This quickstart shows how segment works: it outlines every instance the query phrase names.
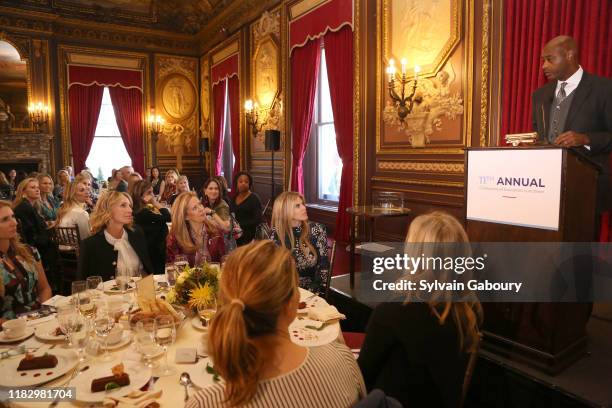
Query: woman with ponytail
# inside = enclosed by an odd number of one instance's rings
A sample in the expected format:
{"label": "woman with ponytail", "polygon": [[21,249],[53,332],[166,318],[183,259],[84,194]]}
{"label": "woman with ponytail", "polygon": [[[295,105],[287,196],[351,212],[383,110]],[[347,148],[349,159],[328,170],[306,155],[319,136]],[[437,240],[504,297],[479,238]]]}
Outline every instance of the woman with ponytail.
{"label": "woman with ponytail", "polygon": [[224,265],[219,294],[219,308],[212,321],[208,341],[208,351],[223,382],[206,388],[193,396],[186,404],[186,408],[223,407],[310,407],[325,406],[342,408],[353,406],[365,393],[362,377],[352,354],[345,345],[336,342],[315,348],[304,348],[291,342],[288,326],[296,317],[299,299],[298,278],[291,254],[287,249],[277,248],[271,241],[256,241],[234,251]]}
{"label": "woman with ponytail", "polygon": [[[429,293],[411,292],[410,296],[393,303],[383,303],[376,307],[370,318],[358,362],[364,377],[368,391],[377,388],[383,390],[386,395],[398,399],[404,406],[457,407],[461,405],[463,382],[470,354],[476,351],[480,339],[479,326],[482,321],[482,307],[472,291],[467,290],[454,294],[461,297],[461,302],[453,301],[453,294],[448,291],[433,291]],[[452,216],[442,211],[416,217],[412,222],[406,238],[406,253],[410,256],[454,256],[469,256],[469,241],[461,224]],[[422,280],[429,282],[436,280],[440,283],[467,282],[472,276],[468,270],[460,275],[449,269],[433,270],[421,268],[414,273],[401,278],[416,282]]]}

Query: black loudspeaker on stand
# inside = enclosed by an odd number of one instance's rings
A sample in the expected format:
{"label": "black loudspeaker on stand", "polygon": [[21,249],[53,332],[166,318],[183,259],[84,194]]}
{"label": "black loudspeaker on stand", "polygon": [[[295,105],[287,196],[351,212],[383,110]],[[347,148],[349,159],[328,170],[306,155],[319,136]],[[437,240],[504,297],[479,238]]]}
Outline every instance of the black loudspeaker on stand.
{"label": "black loudspeaker on stand", "polygon": [[200,173],[202,180],[202,184],[206,182],[207,176],[207,171],[205,165],[205,157],[206,153],[210,151],[210,145],[209,138],[199,138],[199,157]]}
{"label": "black loudspeaker on stand", "polygon": [[[271,151],[271,194],[270,199],[266,205],[266,209],[270,202],[273,202],[275,198],[275,168],[274,155],[275,151],[280,150],[280,140],[281,132],[278,130],[265,130],[265,148],[267,151]],[[265,208],[264,211],[265,214]]]}

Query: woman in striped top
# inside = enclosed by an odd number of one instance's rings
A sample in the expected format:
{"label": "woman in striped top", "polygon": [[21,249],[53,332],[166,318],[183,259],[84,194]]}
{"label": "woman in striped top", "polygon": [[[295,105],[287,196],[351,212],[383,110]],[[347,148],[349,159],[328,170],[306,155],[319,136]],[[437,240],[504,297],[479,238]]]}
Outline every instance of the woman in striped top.
{"label": "woman in striped top", "polygon": [[223,407],[338,407],[352,407],[365,393],[363,379],[352,354],[344,345],[336,343],[314,348],[304,348],[293,343],[289,337],[288,326],[296,316],[299,301],[298,278],[291,254],[287,249],[277,248],[271,241],[256,241],[234,251],[225,263],[219,294],[219,309],[211,324],[208,348],[216,370],[224,380],[195,394],[186,404],[186,408]]}

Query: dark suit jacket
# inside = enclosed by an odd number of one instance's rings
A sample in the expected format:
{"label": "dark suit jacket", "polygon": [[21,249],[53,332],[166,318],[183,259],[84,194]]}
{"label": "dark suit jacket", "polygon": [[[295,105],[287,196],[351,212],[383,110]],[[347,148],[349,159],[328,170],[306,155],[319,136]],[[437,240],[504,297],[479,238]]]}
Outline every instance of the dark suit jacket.
{"label": "dark suit jacket", "polygon": [[[114,247],[106,241],[104,234],[104,230],[102,230],[82,241],[79,260],[79,278],[84,278],[90,276],[101,276],[105,281],[113,278],[116,271],[118,252],[114,250]],[[135,225],[133,230],[126,228],[128,235],[128,241],[142,262],[144,270],[146,274],[154,274],[154,269],[151,262],[147,248],[147,243],[141,228]]]}
{"label": "dark suit jacket", "polygon": [[145,207],[136,213],[134,217],[134,223],[142,228],[147,242],[147,246],[151,261],[156,274],[164,274],[166,258],[166,238],[168,234],[168,228],[166,223],[171,221],[171,217],[169,211],[165,208],[160,209],[159,213],[154,212]]}
{"label": "dark suit jacket", "polygon": [[24,242],[39,249],[42,252],[50,244],[49,235],[46,224],[43,218],[27,200],[23,200],[18,206],[14,208],[14,213],[17,219],[19,220],[21,228],[21,236]]}
{"label": "dark suit jacket", "polygon": [[[612,209],[612,186],[610,182],[610,171],[609,156],[612,149],[612,80],[584,72],[581,81],[576,89],[563,131],[574,131],[587,134],[590,140],[590,150],[582,147],[576,149],[587,156],[599,167],[597,207],[596,211],[600,213],[608,209]],[[532,98],[532,110],[533,128],[538,134],[540,140],[546,140],[550,124],[550,111],[556,87],[558,81],[551,81],[534,92]]]}

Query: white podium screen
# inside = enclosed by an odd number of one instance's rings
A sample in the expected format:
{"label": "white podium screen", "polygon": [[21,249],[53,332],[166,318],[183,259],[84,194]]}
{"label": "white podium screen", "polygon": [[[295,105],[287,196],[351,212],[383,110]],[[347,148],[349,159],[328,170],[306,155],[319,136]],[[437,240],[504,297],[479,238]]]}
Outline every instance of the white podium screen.
{"label": "white podium screen", "polygon": [[558,230],[559,226],[562,155],[562,149],[527,149],[523,150],[468,150],[467,207],[467,219],[551,230]]}

